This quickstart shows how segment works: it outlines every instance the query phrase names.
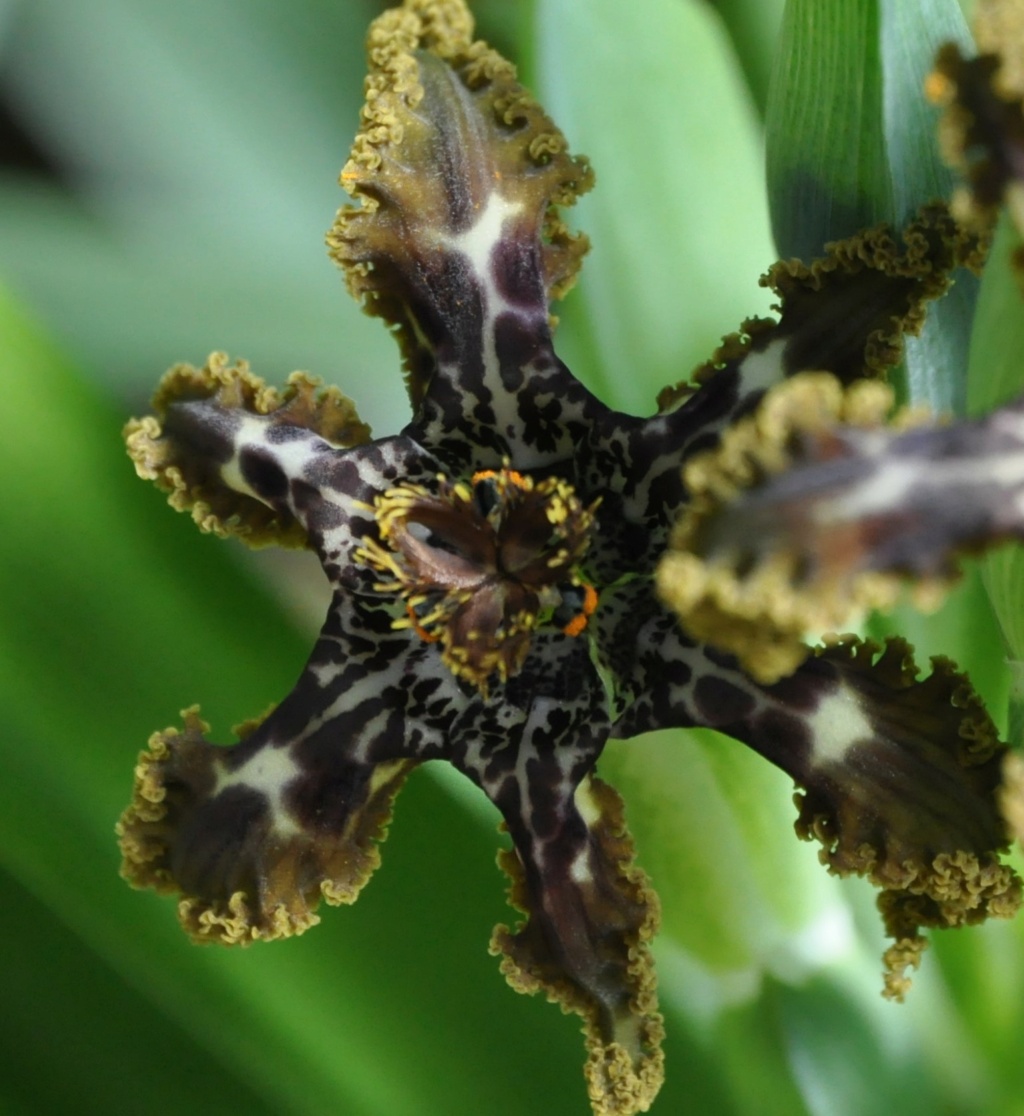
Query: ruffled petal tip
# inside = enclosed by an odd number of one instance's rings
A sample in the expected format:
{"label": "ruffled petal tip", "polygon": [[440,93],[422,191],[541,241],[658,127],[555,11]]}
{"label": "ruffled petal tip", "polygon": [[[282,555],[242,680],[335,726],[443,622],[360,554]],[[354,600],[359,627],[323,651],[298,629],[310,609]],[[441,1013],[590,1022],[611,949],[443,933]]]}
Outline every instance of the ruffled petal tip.
{"label": "ruffled petal tip", "polygon": [[[300,547],[307,545],[306,532],[293,515],[242,492],[225,482],[222,470],[233,462],[237,448],[235,442],[245,415],[268,417],[275,426],[293,426],[311,431],[336,447],[347,448],[368,442],[371,429],[360,421],[352,402],[334,387],[323,387],[319,381],[301,372],[293,372],[280,392],[252,373],[246,361],[231,363],[225,353],[214,352],[201,369],[184,363],[173,367],[164,376],[153,401],[155,415],[129,421],[124,431],[128,453],[140,477],[155,482],[176,510],[188,511],[201,529],[222,537],[235,536],[255,547],[273,545]],[[195,404],[203,404],[203,421],[195,421]]]}
{"label": "ruffled petal tip", "polygon": [[675,530],[658,575],[659,592],[695,636],[736,654],[757,680],[769,683],[791,672],[806,655],[805,639],[855,622],[868,608],[890,608],[906,587],[918,609],[934,609],[957,574],[956,559],[1013,537],[1024,538],[1024,400],[1015,401],[981,419],[946,425],[922,426],[920,414],[904,413],[886,422],[890,398],[883,386],[865,381],[845,390],[828,374],[803,374],[771,390],[755,415],[737,424],[714,451],[693,459],[683,474],[694,498]]}
{"label": "ruffled petal tip", "polygon": [[503,956],[501,970],[512,987],[524,993],[544,992],[549,1000],[583,1017],[588,1056],[585,1073],[595,1116],[626,1116],[649,1109],[663,1082],[663,1020],[657,1010],[656,980],[649,946],[659,923],[660,906],[645,874],[634,865],[634,846],[625,824],[621,798],[610,786],[589,777],[576,792],[574,803],[590,837],[573,861],[554,870],[546,863],[539,897],[532,865],[525,868],[515,850],[499,853],[499,864],[511,878],[510,904],[529,918],[513,932],[501,925],[494,931],[490,952]]}
{"label": "ruffled petal tip", "polygon": [[966,177],[966,186],[954,193],[953,208],[958,220],[981,229],[989,229],[1001,205],[1006,202],[1019,231],[1024,229],[1024,96],[1024,17],[1020,4],[981,0],[973,17],[978,56],[967,59],[956,44],[948,43],[939,50],[934,71],[927,79],[925,89],[931,99],[945,109],[939,123],[940,148],[946,161]]}
{"label": "ruffled petal tip", "polygon": [[944,205],[933,204],[922,207],[900,233],[884,224],[827,245],[823,255],[807,264],[797,259],[779,261],[760,279],[777,297],[778,321],[759,317],[744,322],[739,332],[727,336],[708,362],[696,369],[690,381],[665,389],[658,397],[659,410],[671,410],[724,373],[739,373],[743,414],[767,388],[790,376],[809,371],[830,372],[847,385],[859,379],[881,377],[901,360],[906,335],[920,333],[930,303],[948,291],[955,268],[980,269],[987,253],[988,239],[960,228]]}
{"label": "ruffled petal tip", "polygon": [[184,727],[154,734],[136,766],[133,797],[116,828],[123,857],[122,875],[132,886],[182,895],[177,911],[183,928],[194,941],[242,945],[300,934],[319,920],[315,912],[322,898],[332,905],[353,902],[381,860],[377,844],[385,838],[394,799],[412,764],[404,760],[381,764],[371,771],[347,811],[309,818],[300,806],[307,777],[291,758],[287,747],[249,746],[249,737],[233,747],[217,747],[206,740],[207,727],[194,707],[183,712]]}
{"label": "ruffled petal tip", "polygon": [[[847,389],[829,373],[804,373],[770,390],[756,413],[726,431],[718,448],[694,458],[683,471],[692,500],[676,526],[657,572],[657,591],[692,636],[736,655],[747,672],[767,685],[791,673],[807,656],[806,634],[837,629],[868,608],[890,606],[900,593],[900,581],[883,573],[855,568],[857,535],[827,536],[820,550],[811,553],[807,507],[819,493],[812,484],[806,490],[785,488],[785,471],[819,447],[822,458],[839,457],[842,447],[829,433],[838,424],[869,429],[881,424],[893,404],[890,388],[865,380]],[[919,591],[924,604],[928,593],[937,596],[938,580]],[[781,475],[778,494],[770,481]],[[768,489],[768,496],[758,500],[760,488]]]}
{"label": "ruffled petal tip", "polygon": [[1006,749],[968,680],[946,659],[933,659],[933,674],[919,681],[908,644],[893,639],[883,648],[848,636],[816,652],[822,671],[831,664],[841,669],[841,698],[818,708],[812,720],[819,734],[804,771],[795,776],[804,790],[797,795],[797,835],[821,843],[820,860],[836,875],[863,875],[882,890],[878,902],[888,934],[896,940],[885,956],[885,996],[900,1000],[910,983],[905,970],[916,967],[925,944],[920,929],[955,927],[1013,915],[1021,903],[1021,881],[998,857],[1008,846],[1008,834],[998,804]]}
{"label": "ruffled petal tip", "polygon": [[465,5],[448,0],[408,0],[402,7],[387,11],[372,24],[368,39],[369,72],[360,129],[340,182],[360,203],[341,209],[327,239],[332,256],[344,270],[350,290],[366,309],[395,327],[414,407],[422,401],[439,360],[450,361],[464,339],[476,344],[475,324],[481,301],[497,298],[536,310],[547,323],[547,299],[562,296],[573,283],[589,242],[580,234],[571,234],[557,213],[593,185],[588,161],[568,155],[566,139],[516,78],[515,68],[483,42],[472,40],[473,24]]}

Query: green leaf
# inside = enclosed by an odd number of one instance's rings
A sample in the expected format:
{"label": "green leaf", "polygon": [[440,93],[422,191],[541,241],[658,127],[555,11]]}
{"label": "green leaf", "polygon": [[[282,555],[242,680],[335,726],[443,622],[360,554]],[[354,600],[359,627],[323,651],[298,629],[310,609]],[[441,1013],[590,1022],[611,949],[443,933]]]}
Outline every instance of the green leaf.
{"label": "green leaf", "polygon": [[650,0],[626,11],[618,0],[537,0],[537,80],[539,96],[576,151],[586,152],[596,169],[598,186],[579,203],[572,219],[594,242],[579,284],[558,312],[563,321],[555,340],[573,371],[608,402],[633,413],[649,414],[661,387],[685,379],[745,317],[767,310],[769,299],[756,280],[772,258],[762,182],[760,129],[756,111],[720,22],[703,4]]}
{"label": "green leaf", "polygon": [[[1014,256],[1021,251],[1021,237],[1006,214],[1000,220],[982,284],[970,356],[968,403],[972,413],[985,413],[1024,392],[1024,374],[1019,357],[1024,341],[1024,309],[1019,278],[1013,267]],[[1024,649],[1024,548],[1018,543],[1009,543],[985,555],[980,562],[984,581],[1008,651],[1013,673],[1010,734],[1015,745],[1024,744]]]}
{"label": "green leaf", "polygon": [[736,57],[742,70],[754,101],[761,115],[765,112],[775,49],[786,0],[716,0],[714,6],[732,42]]}
{"label": "green leaf", "polygon": [[[814,259],[828,241],[846,238],[861,229],[885,222],[901,227],[921,204],[950,196],[954,179],[939,157],[935,131],[937,111],[926,103],[922,88],[940,43],[954,39],[970,51],[970,38],[957,0],[840,0],[824,6],[814,0],[788,0],[767,109],[767,169],[773,232],[781,255]],[[922,336],[908,340],[905,359],[905,390],[911,401],[927,403],[937,410],[964,413],[966,360],[977,284],[971,276],[961,273],[953,290],[932,308]]]}
{"label": "green leaf", "polygon": [[711,732],[677,731],[650,735],[624,745],[610,745],[601,766],[623,795],[643,866],[651,874],[662,901],[663,933],[695,960],[715,972],[759,970],[793,952],[794,937],[824,911],[835,895],[812,847],[797,841],[793,831],[794,812],[791,780],[743,746]]}

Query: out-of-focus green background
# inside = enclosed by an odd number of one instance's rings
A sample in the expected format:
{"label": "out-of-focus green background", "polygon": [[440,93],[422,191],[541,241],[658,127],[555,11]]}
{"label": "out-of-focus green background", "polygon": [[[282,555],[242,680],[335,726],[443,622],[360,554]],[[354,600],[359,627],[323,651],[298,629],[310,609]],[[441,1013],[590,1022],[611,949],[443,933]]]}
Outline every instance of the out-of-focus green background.
{"label": "out-of-focus green background", "polygon": [[[363,0],[0,0],[0,906],[0,1113],[274,1113],[400,1116],[587,1113],[576,1021],[506,988],[485,948],[492,925],[510,917],[494,858],[496,817],[482,800],[444,771],[420,770],[401,797],[380,872],[353,909],[325,910],[323,924],[300,939],[239,952],[191,946],[176,927],[172,903],[119,882],[113,825],[129,794],[133,760],[149,734],[198,700],[218,739],[284,694],[302,665],[324,598],[315,562],[261,555],[201,535],[134,476],[118,438],[124,418],[140,411],[164,367],[224,347],[273,382],[300,367],[343,386],[379,434],[396,430],[407,414],[393,341],[349,301],[321,243],[342,194],[335,183],[359,114],[365,26],[384,4]],[[669,1034],[667,1080],[655,1112],[748,1116],[1024,1113],[1019,1037],[1024,1006],[1024,939],[1015,925],[940,936],[905,1007],[879,999],[881,935],[868,887],[830,880],[793,836],[789,781],[729,740],[682,732],[613,747],[602,770],[623,789],[643,861],[662,895],[666,923],[657,948]],[[657,388],[685,377],[743,317],[768,310],[756,278],[774,257],[765,191],[763,123],[782,0],[479,0],[480,32],[516,60],[576,149],[592,156],[600,185],[577,212],[595,247],[563,314],[559,349],[578,375],[623,410],[650,410]],[[1005,697],[1001,647],[976,581],[936,621],[912,623],[915,640],[973,663],[999,717]],[[835,0],[868,18],[889,6],[878,0]]]}

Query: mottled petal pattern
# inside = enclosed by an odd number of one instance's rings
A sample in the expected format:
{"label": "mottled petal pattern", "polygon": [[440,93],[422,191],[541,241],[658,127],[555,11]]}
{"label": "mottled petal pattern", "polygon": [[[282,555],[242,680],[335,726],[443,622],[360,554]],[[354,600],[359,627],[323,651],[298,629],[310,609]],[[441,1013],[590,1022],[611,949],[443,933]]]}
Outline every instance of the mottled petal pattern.
{"label": "mottled petal pattern", "polygon": [[657,415],[639,419],[614,412],[581,387],[553,351],[549,303],[570,287],[587,244],[558,214],[593,182],[590,171],[496,53],[474,40],[464,0],[407,0],[371,26],[365,110],[342,182],[356,202],[340,212],[328,240],[355,296],[396,333],[414,413],[402,432],[374,440],[346,397],[296,372],[280,394],[222,355],[170,370],[147,416],[125,430],[134,466],[204,529],[251,543],[308,546],[318,555],[334,595],[318,641],[296,685],[270,713],[238,729],[233,745],[216,746],[194,707],[180,728],[157,733],[137,763],[134,795],[118,826],[127,880],[179,896],[179,917],[193,939],[237,944],[298,934],[316,921],[319,902],[351,903],[376,867],[397,791],[415,765],[443,759],[476,784],[500,810],[511,845],[500,855],[522,923],[496,929],[491,946],[514,989],[543,993],[584,1020],[590,1101],[597,1116],[627,1116],[650,1108],[662,1080],[661,1028],[650,947],[659,902],[636,860],[620,797],[594,774],[607,740],[675,726],[709,726],[736,738],[788,773],[799,787],[797,834],[818,840],[826,867],[872,880],[893,945],[886,955],[886,995],[901,997],[925,943],[920,931],[1011,914],[1020,904],[1020,881],[998,858],[1021,819],[1019,779],[968,681],[943,659],[921,680],[905,643],[876,647],[848,637],[810,651],[803,635],[891,597],[895,574],[945,578],[953,551],[1017,531],[1024,502],[1024,420],[1017,405],[970,426],[887,425],[892,393],[879,381],[959,266],[978,266],[984,247],[931,205],[900,233],[878,228],[829,247],[820,261],[776,263],[762,280],[778,295],[778,320],[748,320],[687,383],[663,393]]}
{"label": "mottled petal pattern", "polygon": [[832,378],[805,375],[776,390],[755,417],[731,429],[718,450],[689,464],[686,475],[693,498],[672,539],[672,548],[659,569],[659,590],[694,634],[735,652],[756,677],[769,682],[791,671],[806,654],[805,634],[837,628],[859,618],[868,607],[890,608],[908,583],[919,606],[933,608],[956,573],[955,557],[1007,539],[1024,537],[1024,401],[1017,401],[982,419],[943,426],[922,425],[922,415],[897,416],[894,426],[884,425],[892,396],[868,383],[843,392]]}
{"label": "mottled petal pattern", "polygon": [[361,129],[341,181],[361,204],[341,210],[329,238],[332,254],[345,269],[351,289],[368,310],[396,326],[416,415],[414,431],[459,467],[491,449],[491,465],[510,455],[521,468],[571,455],[573,419],[580,433],[594,402],[552,353],[548,303],[571,286],[588,242],[569,233],[556,212],[593,185],[587,161],[569,157],[564,137],[516,79],[514,67],[482,43],[471,43],[469,19],[455,13],[462,5],[420,3],[384,14],[371,31],[368,44],[371,67]]}
{"label": "mottled petal pattern", "polygon": [[[500,925],[492,938],[491,951],[503,956],[502,970],[513,987],[526,993],[545,992],[550,1000],[579,1013],[584,1018],[588,1055],[585,1071],[595,1113],[602,1116],[645,1111],[661,1084],[663,1021],[656,1009],[655,982],[650,944],[658,925],[659,905],[646,877],[634,864],[634,848],[624,822],[622,801],[612,788],[589,775],[570,795],[530,803],[527,825],[521,803],[516,803],[507,822],[514,839],[514,850],[501,853],[500,862],[511,878],[510,903],[529,917],[513,932]],[[539,777],[530,786],[544,786]]]}

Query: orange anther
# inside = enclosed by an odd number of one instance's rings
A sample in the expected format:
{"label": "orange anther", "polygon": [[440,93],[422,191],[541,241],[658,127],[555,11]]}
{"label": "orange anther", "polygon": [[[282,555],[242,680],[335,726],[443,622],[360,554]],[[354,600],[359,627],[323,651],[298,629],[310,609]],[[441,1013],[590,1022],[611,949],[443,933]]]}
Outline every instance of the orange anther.
{"label": "orange anther", "polygon": [[596,609],[598,601],[598,595],[594,587],[588,584],[582,584],[584,595],[581,611],[562,629],[563,634],[573,637],[580,635],[588,625],[589,619]]}
{"label": "orange anther", "polygon": [[411,605],[406,605],[406,611],[411,623],[412,630],[424,641],[430,643],[437,642],[441,637],[437,634],[431,633],[420,624],[416,613]]}
{"label": "orange anther", "polygon": [[503,468],[499,471],[491,469],[478,471],[471,476],[471,483],[475,485],[479,482],[499,477],[503,477],[516,486],[522,488],[527,487],[527,481],[522,474],[514,470],[507,468]]}
{"label": "orange anther", "polygon": [[586,628],[588,624],[588,617],[586,613],[580,611],[568,624],[564,626],[562,630],[564,634],[571,637],[575,637],[581,634]]}

